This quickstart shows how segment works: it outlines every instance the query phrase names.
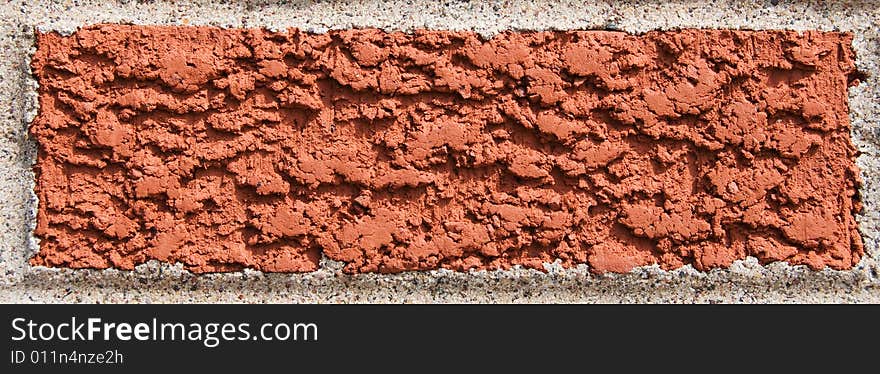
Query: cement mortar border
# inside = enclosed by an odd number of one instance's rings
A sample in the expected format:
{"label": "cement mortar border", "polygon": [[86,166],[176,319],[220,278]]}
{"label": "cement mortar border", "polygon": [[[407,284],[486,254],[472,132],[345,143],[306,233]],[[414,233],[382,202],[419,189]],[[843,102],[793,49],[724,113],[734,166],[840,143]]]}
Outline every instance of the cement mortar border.
{"label": "cement mortar border", "polygon": [[[649,2],[615,0],[586,4],[559,0],[465,1],[436,4],[427,1],[383,0],[339,1],[189,1],[144,3],[102,0],[68,1],[38,0],[14,0],[3,6],[0,43],[10,56],[0,62],[0,173],[0,302],[632,302],[880,302],[880,125],[880,76],[875,73],[880,65],[880,8],[874,0],[828,3],[801,1],[773,5],[768,1],[721,1],[709,4],[692,0],[678,0],[656,5]],[[36,146],[26,135],[26,127],[37,111],[36,86],[28,65],[33,49],[33,29],[73,32],[79,25],[109,23],[210,25],[224,27],[298,28],[314,32],[356,27],[370,27],[406,31],[416,28],[472,30],[488,37],[501,30],[614,29],[636,33],[652,30],[690,27],[701,28],[833,30],[853,32],[858,68],[867,74],[866,82],[849,90],[853,141],[862,153],[856,161],[862,172],[861,194],[865,208],[858,218],[867,253],[856,267],[848,271],[816,270],[779,263],[762,266],[753,258],[737,262],[728,269],[699,272],[690,267],[665,272],[656,266],[640,268],[628,274],[596,276],[584,266],[566,270],[555,264],[546,264],[547,273],[521,269],[459,273],[445,270],[384,275],[378,274],[342,275],[341,264],[324,259],[318,271],[305,274],[267,274],[248,270],[238,273],[194,275],[175,265],[150,262],[133,271],[52,269],[28,266],[26,261],[38,247],[32,236],[36,199],[34,195],[32,167]]]}

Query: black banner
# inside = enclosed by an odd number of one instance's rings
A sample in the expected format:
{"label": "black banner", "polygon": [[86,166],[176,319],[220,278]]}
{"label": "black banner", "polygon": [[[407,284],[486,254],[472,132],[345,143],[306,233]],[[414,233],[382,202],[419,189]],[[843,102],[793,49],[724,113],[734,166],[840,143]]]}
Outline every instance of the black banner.
{"label": "black banner", "polygon": [[836,353],[855,358],[860,351],[871,352],[871,346],[857,343],[859,337],[877,336],[877,306],[605,306],[571,305],[58,305],[7,305],[3,307],[3,338],[6,342],[5,373],[56,370],[62,371],[183,370],[245,370],[282,368],[284,372],[357,370],[362,372],[411,371],[421,368],[506,368],[613,365],[624,367],[686,365],[700,359],[728,365],[746,357],[778,358],[793,354],[801,361],[818,358],[805,353],[820,349],[824,358]]}

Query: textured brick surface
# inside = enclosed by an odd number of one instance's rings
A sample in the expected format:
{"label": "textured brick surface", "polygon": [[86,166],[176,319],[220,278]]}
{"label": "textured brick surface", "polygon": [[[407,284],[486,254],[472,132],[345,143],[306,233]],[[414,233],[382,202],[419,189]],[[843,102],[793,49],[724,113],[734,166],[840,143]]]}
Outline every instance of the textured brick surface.
{"label": "textured brick surface", "polygon": [[843,269],[858,263],[863,247],[853,217],[857,176],[847,114],[846,90],[854,75],[849,35],[836,33],[698,31],[654,32],[639,36],[608,32],[504,33],[487,42],[470,33],[426,32],[390,34],[375,30],[343,31],[320,35],[291,31],[275,34],[257,30],[104,26],[83,30],[70,37],[41,34],[33,65],[40,84],[41,111],[31,130],[40,145],[38,177],[40,251],[32,262],[39,265],[128,269],[150,259],[181,262],[193,271],[223,271],[251,267],[267,271],[311,271],[322,253],[354,272],[444,268],[504,268],[517,264],[535,268],[558,259],[566,266],[587,262],[594,271],[627,271],[635,266],[658,264],[669,270],[689,263],[700,269],[726,266],[745,257]]}

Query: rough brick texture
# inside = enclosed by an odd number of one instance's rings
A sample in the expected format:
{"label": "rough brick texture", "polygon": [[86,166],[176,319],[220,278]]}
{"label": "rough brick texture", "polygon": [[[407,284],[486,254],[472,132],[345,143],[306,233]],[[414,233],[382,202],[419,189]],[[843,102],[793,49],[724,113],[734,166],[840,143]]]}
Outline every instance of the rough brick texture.
{"label": "rough brick texture", "polygon": [[294,272],[315,270],[321,254],[344,263],[348,272],[389,272],[442,268],[459,270],[507,268],[516,264],[534,268],[559,259],[565,267],[586,262],[593,270],[622,272],[653,263],[670,270],[690,263],[702,271],[753,255],[763,262],[779,261],[840,269],[853,267],[863,252],[853,213],[860,209],[847,106],[847,89],[855,78],[850,34],[815,32],[689,30],[631,35],[614,31],[503,33],[488,41],[468,32],[422,31],[410,34],[354,29],[315,35],[292,30],[276,33],[255,29],[98,25],[67,36],[40,34],[32,66],[40,84],[40,111],[30,130],[39,145],[37,176],[39,253],[32,259],[33,265],[128,269],[151,259],[179,263],[196,272],[227,271],[250,267],[266,271]]}

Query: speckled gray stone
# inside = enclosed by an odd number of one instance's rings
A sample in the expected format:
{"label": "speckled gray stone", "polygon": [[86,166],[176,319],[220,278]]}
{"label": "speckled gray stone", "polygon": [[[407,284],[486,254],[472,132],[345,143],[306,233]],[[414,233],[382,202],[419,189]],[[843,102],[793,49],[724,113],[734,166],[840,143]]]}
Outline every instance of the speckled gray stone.
{"label": "speckled gray stone", "polygon": [[[12,0],[0,5],[0,49],[4,55],[0,62],[0,184],[0,302],[166,303],[171,302],[672,302],[880,302],[880,125],[880,78],[877,73],[880,63],[880,4],[876,1],[843,1],[831,2],[783,1],[773,6],[770,1],[600,1],[522,0],[469,1],[389,0],[329,1],[159,1],[145,4],[134,1],[85,0]],[[27,66],[33,50],[33,29],[71,32],[84,25],[105,22],[282,28],[297,27],[313,32],[356,27],[370,27],[408,31],[416,28],[474,30],[488,37],[501,30],[614,29],[633,32],[684,27],[760,29],[840,30],[853,32],[858,68],[867,74],[866,82],[849,90],[853,140],[861,152],[857,162],[862,171],[864,211],[858,218],[868,255],[851,271],[810,271],[804,267],[781,264],[761,265],[753,258],[737,262],[728,269],[700,273],[689,266],[669,273],[655,266],[636,269],[629,274],[596,276],[589,273],[586,266],[566,270],[555,264],[546,264],[547,272],[523,270],[460,273],[441,271],[387,275],[342,275],[341,264],[323,260],[320,270],[307,274],[265,274],[254,271],[196,276],[172,265],[150,262],[132,271],[51,269],[28,266],[27,261],[39,245],[32,237],[36,200],[32,192],[35,145],[27,136],[26,127],[37,111],[35,83]]]}

